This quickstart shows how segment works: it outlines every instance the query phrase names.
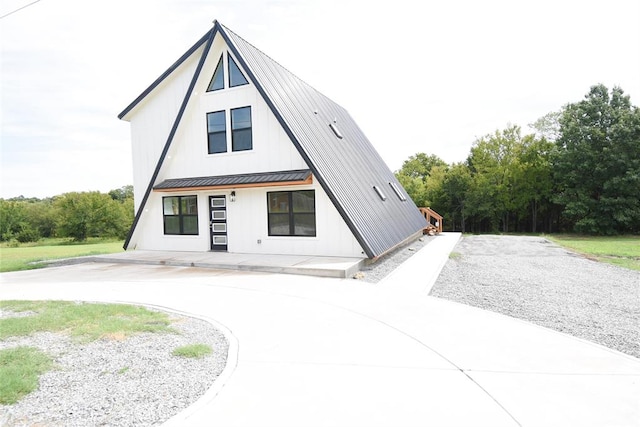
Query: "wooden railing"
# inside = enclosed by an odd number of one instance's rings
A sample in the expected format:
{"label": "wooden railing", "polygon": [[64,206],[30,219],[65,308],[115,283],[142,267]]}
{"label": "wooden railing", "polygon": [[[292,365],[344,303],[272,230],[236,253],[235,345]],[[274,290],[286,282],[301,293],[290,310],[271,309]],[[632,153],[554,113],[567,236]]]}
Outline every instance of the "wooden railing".
{"label": "wooden railing", "polygon": [[429,207],[419,207],[420,211],[427,221],[429,225],[423,230],[423,234],[438,234],[442,232],[443,222],[443,217]]}

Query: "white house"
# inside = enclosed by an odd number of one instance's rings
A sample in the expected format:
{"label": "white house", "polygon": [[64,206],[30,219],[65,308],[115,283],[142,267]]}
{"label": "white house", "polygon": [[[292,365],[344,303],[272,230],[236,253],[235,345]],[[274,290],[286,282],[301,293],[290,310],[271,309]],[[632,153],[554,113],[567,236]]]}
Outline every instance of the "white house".
{"label": "white house", "polygon": [[375,259],[407,240],[419,235],[427,223],[387,166],[347,112],[240,37],[216,21],[211,29],[120,114],[119,118],[131,123],[136,215],[124,249],[195,251],[224,251],[243,253],[366,257]]}

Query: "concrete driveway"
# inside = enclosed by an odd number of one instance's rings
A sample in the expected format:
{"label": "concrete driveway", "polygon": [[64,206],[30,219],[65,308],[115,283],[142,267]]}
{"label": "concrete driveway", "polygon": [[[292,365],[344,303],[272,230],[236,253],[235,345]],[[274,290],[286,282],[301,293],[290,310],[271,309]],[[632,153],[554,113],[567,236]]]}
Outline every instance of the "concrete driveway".
{"label": "concrete driveway", "polygon": [[640,426],[640,360],[600,346],[504,316],[427,296],[425,292],[402,288],[413,267],[416,282],[430,275],[426,266],[443,264],[424,249],[412,257],[413,261],[382,284],[374,285],[349,279],[335,279],[261,273],[220,271],[183,267],[101,264],[84,264],[0,275],[0,299],[57,299],[139,303],[169,308],[212,320],[221,325],[231,343],[228,366],[210,391],[192,406],[169,421],[166,425],[277,426],[560,426]]}

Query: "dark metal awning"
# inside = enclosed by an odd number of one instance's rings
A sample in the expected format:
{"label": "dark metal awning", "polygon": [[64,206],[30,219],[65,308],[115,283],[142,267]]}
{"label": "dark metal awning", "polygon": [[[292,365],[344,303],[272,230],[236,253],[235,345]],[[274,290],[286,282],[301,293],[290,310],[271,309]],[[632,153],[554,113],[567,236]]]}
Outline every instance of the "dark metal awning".
{"label": "dark metal awning", "polygon": [[249,188],[294,185],[304,185],[313,183],[311,170],[299,170],[242,174],[232,175],[186,178],[168,179],[160,183],[152,188],[156,191],[165,191],[202,190],[236,188]]}

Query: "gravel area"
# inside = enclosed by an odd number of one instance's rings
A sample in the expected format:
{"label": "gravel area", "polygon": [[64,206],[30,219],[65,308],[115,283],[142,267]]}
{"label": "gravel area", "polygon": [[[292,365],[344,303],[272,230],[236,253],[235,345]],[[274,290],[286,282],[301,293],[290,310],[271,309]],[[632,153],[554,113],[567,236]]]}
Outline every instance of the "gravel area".
{"label": "gravel area", "polygon": [[597,343],[640,359],[640,272],[590,260],[567,250],[543,238],[518,236],[483,236],[464,237],[453,250],[452,255],[442,271],[430,294],[435,296],[504,314]]}
{"label": "gravel area", "polygon": [[[80,344],[64,334],[52,333],[39,333],[29,337],[18,337],[0,341],[0,349],[25,345],[38,347],[54,359],[55,368],[41,376],[39,389],[12,405],[0,405],[0,426],[148,426],[160,424],[187,407],[205,393],[225,367],[229,344],[223,334],[206,321],[169,313],[175,333],[164,334],[142,333],[126,339],[101,339],[88,344]],[[213,350],[212,354],[200,359],[178,357],[171,354],[176,347],[196,343],[208,344]],[[3,317],[13,315],[5,311]]]}

